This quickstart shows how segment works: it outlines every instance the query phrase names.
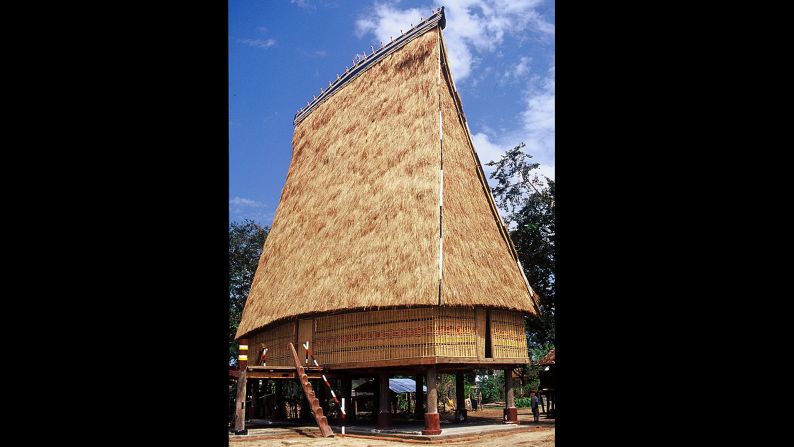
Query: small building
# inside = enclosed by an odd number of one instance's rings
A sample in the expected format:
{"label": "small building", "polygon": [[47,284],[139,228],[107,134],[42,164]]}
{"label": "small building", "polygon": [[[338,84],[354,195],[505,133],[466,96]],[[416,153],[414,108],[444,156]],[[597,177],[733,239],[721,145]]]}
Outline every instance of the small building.
{"label": "small building", "polygon": [[540,372],[539,370],[540,391],[544,398],[547,408],[547,415],[553,418],[556,405],[555,389],[556,391],[555,375],[556,371],[555,358],[555,348],[552,348],[542,360],[538,361],[537,365],[541,367]]}

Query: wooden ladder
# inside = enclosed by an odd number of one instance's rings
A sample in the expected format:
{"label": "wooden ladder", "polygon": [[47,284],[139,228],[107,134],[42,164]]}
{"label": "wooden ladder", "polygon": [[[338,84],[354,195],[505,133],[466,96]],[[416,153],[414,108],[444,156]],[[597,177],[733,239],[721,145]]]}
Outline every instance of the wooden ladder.
{"label": "wooden ladder", "polygon": [[310,405],[314,417],[319,427],[323,437],[332,437],[334,434],[328,423],[327,418],[324,414],[322,409],[310,383],[293,344],[289,343],[290,348],[296,365],[297,375],[305,395]]}

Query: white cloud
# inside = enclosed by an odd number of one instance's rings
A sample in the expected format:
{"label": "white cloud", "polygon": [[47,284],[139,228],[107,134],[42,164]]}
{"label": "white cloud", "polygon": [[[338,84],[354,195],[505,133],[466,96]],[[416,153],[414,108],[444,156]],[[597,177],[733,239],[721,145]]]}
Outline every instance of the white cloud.
{"label": "white cloud", "polygon": [[373,34],[377,41],[389,42],[390,36],[398,37],[401,29],[406,32],[410,26],[429,16],[432,10],[444,5],[447,25],[444,31],[444,36],[453,76],[456,81],[461,81],[469,76],[473,67],[479,62],[474,53],[487,53],[496,51],[503,41],[506,34],[521,35],[527,30],[549,36],[554,34],[554,25],[546,21],[536,9],[544,0],[448,0],[441,2],[435,1],[430,5],[420,8],[400,9],[388,3],[376,3],[370,11],[356,21],[355,35],[362,37],[367,34]]}
{"label": "white cloud", "polygon": [[262,39],[238,39],[237,42],[245,44],[253,47],[262,48],[268,48],[276,44],[276,40],[274,39],[260,40]]}
{"label": "white cloud", "polygon": [[540,163],[538,170],[541,175],[554,179],[555,175],[555,70],[553,66],[543,78],[536,77],[530,80],[530,87],[525,91],[523,100],[525,107],[522,113],[519,127],[513,130],[500,132],[498,138],[491,137],[495,132],[487,127],[480,132],[473,133],[472,140],[486,174],[490,174],[494,168],[484,165],[490,161],[499,160],[506,150],[511,148],[523,141],[526,146],[523,150],[534,157],[532,161]]}
{"label": "white cloud", "polygon": [[541,164],[538,169],[540,172],[540,174],[553,180],[555,179],[555,167],[552,165],[547,165]]}
{"label": "white cloud", "polygon": [[236,207],[261,207],[266,206],[262,203],[254,200],[238,197],[240,196],[236,196],[228,202],[229,204]]}
{"label": "white cloud", "polygon": [[519,77],[524,75],[529,72],[529,66],[530,58],[525,56],[520,58],[520,62],[516,65],[512,71],[512,75],[515,77]]}
{"label": "white cloud", "polygon": [[483,168],[489,173],[494,169],[484,165],[491,161],[498,161],[505,152],[508,149],[512,148],[516,143],[512,146],[504,146],[491,141],[491,139],[486,133],[479,132],[472,135],[472,141],[479,158],[483,164]]}
{"label": "white cloud", "polygon": [[271,225],[275,212],[267,205],[258,201],[246,198],[236,196],[229,200],[229,209],[232,220],[238,220],[251,219],[266,225]]}
{"label": "white cloud", "polygon": [[372,33],[378,40],[387,43],[393,38],[399,37],[401,33],[407,31],[411,28],[411,24],[416,24],[420,22],[420,18],[427,18],[430,14],[430,8],[399,10],[388,4],[382,3],[374,5],[374,11],[366,17],[359,18],[356,22],[356,26],[355,30],[357,37],[361,38],[368,33]]}
{"label": "white cloud", "polygon": [[504,85],[511,81],[514,82],[524,77],[530,73],[530,66],[531,58],[527,56],[523,56],[515,66],[503,73],[499,81],[499,85]]}
{"label": "white cloud", "polygon": [[549,156],[553,159],[555,147],[554,137],[555,133],[555,68],[552,67],[545,78],[539,81],[541,85],[529,87],[525,99],[526,108],[522,113],[523,132],[527,135],[525,141],[529,153]]}
{"label": "white cloud", "polygon": [[299,7],[305,9],[310,9],[314,7],[309,3],[309,1],[307,0],[290,0],[290,3],[294,4]]}

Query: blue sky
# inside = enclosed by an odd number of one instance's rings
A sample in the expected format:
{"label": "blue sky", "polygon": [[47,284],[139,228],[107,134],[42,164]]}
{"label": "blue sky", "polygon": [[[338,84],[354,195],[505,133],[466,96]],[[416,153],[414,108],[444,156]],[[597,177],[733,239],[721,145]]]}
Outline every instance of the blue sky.
{"label": "blue sky", "polygon": [[355,55],[376,46],[429,16],[434,8],[444,5],[448,24],[443,32],[454,80],[461,97],[475,147],[482,162],[497,159],[499,154],[523,141],[545,175],[554,178],[555,85],[554,80],[554,0],[541,0],[355,1],[329,0],[229,0],[229,200],[230,222],[250,218],[264,225],[271,225],[290,162],[294,114],[349,66]]}

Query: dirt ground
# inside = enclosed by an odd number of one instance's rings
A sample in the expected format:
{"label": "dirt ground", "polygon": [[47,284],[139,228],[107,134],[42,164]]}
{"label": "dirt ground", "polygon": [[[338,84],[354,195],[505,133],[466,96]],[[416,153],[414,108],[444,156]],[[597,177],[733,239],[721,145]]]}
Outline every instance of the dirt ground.
{"label": "dirt ground", "polygon": [[[230,437],[230,447],[282,447],[286,446],[337,447],[364,447],[434,445],[418,440],[405,441],[355,437],[338,435],[332,438],[323,438],[319,436],[319,430],[315,427],[292,428],[257,431],[252,431],[251,436],[247,439],[243,437]],[[554,421],[541,415],[540,424],[533,424],[530,410],[523,408],[518,410],[521,425],[518,432],[509,432],[489,434],[475,438],[457,440],[451,439],[435,445],[461,446],[473,446],[477,445],[502,447],[515,446],[540,447],[553,447],[555,443]],[[488,408],[477,412],[469,413],[469,419],[473,421],[482,420],[493,420],[496,424],[501,420],[502,408]]]}

